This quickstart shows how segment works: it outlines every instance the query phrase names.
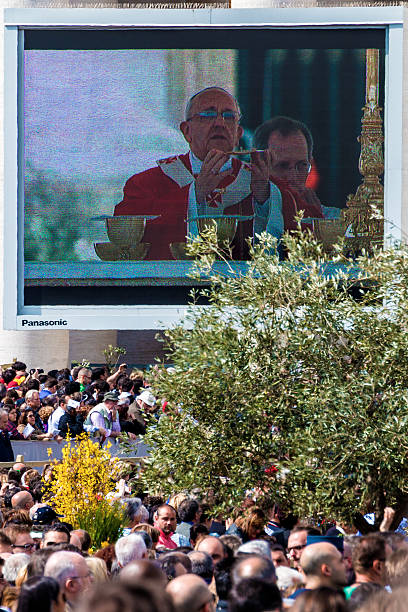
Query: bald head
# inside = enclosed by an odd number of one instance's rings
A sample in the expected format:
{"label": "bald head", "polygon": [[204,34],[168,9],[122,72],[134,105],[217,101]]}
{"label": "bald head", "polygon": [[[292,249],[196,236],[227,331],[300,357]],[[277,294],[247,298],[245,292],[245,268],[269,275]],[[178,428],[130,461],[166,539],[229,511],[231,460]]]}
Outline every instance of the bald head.
{"label": "bald head", "polygon": [[58,583],[68,602],[73,604],[79,600],[82,593],[91,586],[91,575],[84,558],[78,553],[67,551],[59,551],[52,554],[47,560],[44,571],[44,576],[49,576],[55,579]]}
{"label": "bald head", "polygon": [[28,511],[34,506],[34,501],[32,495],[27,491],[20,491],[14,495],[11,499],[12,509],[24,510]]}
{"label": "bald head", "polygon": [[77,529],[70,532],[72,537],[73,534],[74,535],[78,536],[79,539],[81,543],[80,547],[83,552],[87,552],[90,547],[91,543],[91,539],[90,534],[86,531],[82,529]]}
{"label": "bald head", "polygon": [[337,587],[347,585],[346,572],[342,555],[335,546],[327,542],[320,542],[309,545],[303,550],[300,560],[300,565],[306,577],[306,586],[311,584],[313,589],[317,586],[324,586]]}
{"label": "bald head", "polygon": [[201,540],[197,548],[198,551],[207,553],[212,559],[215,566],[222,561],[225,557],[225,551],[223,543],[217,537],[213,536],[209,536]]}
{"label": "bald head", "polygon": [[235,583],[244,578],[252,578],[261,579],[266,582],[275,583],[276,581],[276,577],[275,568],[273,562],[269,559],[260,555],[251,555],[238,560],[233,569],[232,576],[233,582]]}
{"label": "bald head", "polygon": [[321,542],[317,543],[311,544],[305,548],[301,556],[301,567],[306,576],[320,573],[320,566],[333,558],[333,556],[338,556],[339,552],[333,545],[327,542]]}
{"label": "bald head", "polygon": [[167,584],[167,579],[163,571],[152,562],[146,559],[134,561],[127,565],[120,571],[119,578],[120,582],[130,586],[136,582],[145,582],[146,580],[150,580],[162,585],[163,589]]}
{"label": "bald head", "polygon": [[166,590],[171,596],[176,612],[212,612],[214,609],[213,598],[212,594],[203,579],[193,574],[186,574],[176,578],[169,583]]}
{"label": "bald head", "polygon": [[81,540],[78,535],[71,532],[70,534],[70,538],[69,543],[75,546],[80,550],[82,549],[82,544]]}

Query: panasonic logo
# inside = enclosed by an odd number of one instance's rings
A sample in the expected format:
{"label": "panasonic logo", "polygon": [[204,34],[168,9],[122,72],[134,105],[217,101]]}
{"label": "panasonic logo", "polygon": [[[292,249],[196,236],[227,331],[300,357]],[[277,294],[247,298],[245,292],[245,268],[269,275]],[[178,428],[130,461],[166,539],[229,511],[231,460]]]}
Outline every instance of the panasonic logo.
{"label": "panasonic logo", "polygon": [[62,319],[56,320],[31,320],[23,319],[22,322],[22,327],[40,327],[63,326],[67,326],[67,320]]}

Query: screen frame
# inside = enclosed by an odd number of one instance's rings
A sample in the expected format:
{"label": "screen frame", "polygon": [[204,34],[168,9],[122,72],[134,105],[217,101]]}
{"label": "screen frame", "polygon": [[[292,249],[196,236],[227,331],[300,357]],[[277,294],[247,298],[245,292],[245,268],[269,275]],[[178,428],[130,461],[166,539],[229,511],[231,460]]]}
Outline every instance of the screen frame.
{"label": "screen frame", "polygon": [[385,137],[384,206],[386,243],[401,240],[402,234],[403,56],[403,7],[349,8],[275,9],[201,9],[197,10],[121,9],[4,9],[5,73],[4,172],[3,308],[3,329],[31,330],[40,329],[163,329],[179,321],[185,315],[186,305],[97,306],[27,306],[23,305],[24,277],[24,178],[22,128],[22,102],[20,94],[23,86],[23,35],[25,29],[70,28],[99,29],[122,29],[163,28],[173,30],[184,28],[251,27],[260,29],[287,28],[380,28],[385,30],[385,94],[384,131]]}

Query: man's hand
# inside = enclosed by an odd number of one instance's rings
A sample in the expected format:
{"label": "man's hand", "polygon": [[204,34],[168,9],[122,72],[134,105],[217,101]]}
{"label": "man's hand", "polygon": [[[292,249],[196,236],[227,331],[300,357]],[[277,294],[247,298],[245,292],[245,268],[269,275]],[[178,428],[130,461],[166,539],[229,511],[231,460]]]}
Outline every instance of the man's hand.
{"label": "man's hand", "polygon": [[212,148],[207,154],[203,162],[201,170],[195,181],[196,202],[200,204],[205,204],[207,196],[218,187],[218,186],[226,176],[232,175],[232,169],[230,169],[220,172],[220,168],[228,161],[229,157],[226,153]]}
{"label": "man's hand", "polygon": [[4,496],[5,493],[8,489],[9,488],[9,484],[6,482],[2,484],[0,491],[0,496]]}
{"label": "man's hand", "polygon": [[384,532],[389,530],[395,515],[395,511],[394,509],[390,507],[386,507],[384,510],[384,514],[383,519],[379,528],[379,532]]}
{"label": "man's hand", "polygon": [[303,189],[305,190],[299,191],[300,196],[309,204],[314,205],[319,209],[320,209],[321,205],[321,203],[314,190],[307,188]]}
{"label": "man's hand", "polygon": [[227,518],[225,521],[225,527],[227,531],[234,523],[234,520],[231,518]]}
{"label": "man's hand", "polygon": [[263,204],[268,199],[270,195],[269,179],[272,172],[272,166],[276,162],[274,153],[268,150],[264,150],[261,154],[258,150],[251,153],[251,191],[255,199],[259,204]]}

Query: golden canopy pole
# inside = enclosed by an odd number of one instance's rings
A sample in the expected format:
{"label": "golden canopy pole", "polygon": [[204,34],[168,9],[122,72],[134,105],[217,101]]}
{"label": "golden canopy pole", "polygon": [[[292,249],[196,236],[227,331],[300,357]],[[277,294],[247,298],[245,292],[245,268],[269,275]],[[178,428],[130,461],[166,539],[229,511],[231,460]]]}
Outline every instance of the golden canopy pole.
{"label": "golden canopy pole", "polygon": [[366,79],[365,106],[363,107],[362,128],[361,135],[357,138],[361,145],[361,151],[359,159],[359,170],[364,179],[355,194],[348,195],[347,206],[344,212],[347,230],[346,246],[355,253],[363,249],[369,251],[374,244],[382,244],[384,228],[384,223],[382,218],[384,203],[384,189],[379,178],[384,172],[383,143],[384,142],[382,122],[380,113],[381,109],[378,105],[379,75],[378,71],[379,59],[379,49],[366,49]]}

